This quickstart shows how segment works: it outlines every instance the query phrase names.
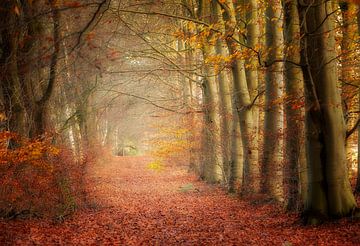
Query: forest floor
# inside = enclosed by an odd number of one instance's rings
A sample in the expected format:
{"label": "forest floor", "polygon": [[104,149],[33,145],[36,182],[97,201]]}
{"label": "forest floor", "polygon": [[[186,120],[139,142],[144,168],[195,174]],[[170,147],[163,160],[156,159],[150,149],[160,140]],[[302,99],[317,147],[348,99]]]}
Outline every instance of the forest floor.
{"label": "forest floor", "polygon": [[360,221],[353,221],[346,219],[329,223],[316,227],[303,227],[297,214],[285,214],[281,208],[273,204],[256,204],[241,200],[227,194],[219,187],[207,185],[180,168],[168,167],[161,171],[150,170],[147,165],[151,159],[139,157],[118,157],[111,161],[100,163],[89,168],[87,182],[89,189],[88,201],[91,207],[77,212],[63,222],[55,222],[51,220],[40,219],[0,221],[0,245],[360,245]]}

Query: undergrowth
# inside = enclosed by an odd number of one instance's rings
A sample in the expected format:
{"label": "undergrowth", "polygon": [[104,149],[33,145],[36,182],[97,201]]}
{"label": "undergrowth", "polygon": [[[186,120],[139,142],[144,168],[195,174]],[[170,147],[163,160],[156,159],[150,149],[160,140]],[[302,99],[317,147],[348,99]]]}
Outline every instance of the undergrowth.
{"label": "undergrowth", "polygon": [[14,133],[4,131],[0,133],[0,217],[6,218],[29,217],[52,217],[63,218],[72,213],[79,207],[83,206],[85,190],[83,179],[84,174],[84,170],[91,160],[87,152],[80,158],[75,158],[72,151],[60,146],[55,146],[52,144],[53,136],[47,135],[33,139],[24,138]]}

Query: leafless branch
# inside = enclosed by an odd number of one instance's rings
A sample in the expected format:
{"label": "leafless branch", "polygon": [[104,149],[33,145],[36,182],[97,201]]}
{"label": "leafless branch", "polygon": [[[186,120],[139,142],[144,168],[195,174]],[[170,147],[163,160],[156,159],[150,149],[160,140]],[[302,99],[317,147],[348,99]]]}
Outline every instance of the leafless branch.
{"label": "leafless branch", "polygon": [[348,139],[355,131],[359,126],[360,122],[360,118],[358,118],[356,122],[352,128],[346,132],[346,139]]}

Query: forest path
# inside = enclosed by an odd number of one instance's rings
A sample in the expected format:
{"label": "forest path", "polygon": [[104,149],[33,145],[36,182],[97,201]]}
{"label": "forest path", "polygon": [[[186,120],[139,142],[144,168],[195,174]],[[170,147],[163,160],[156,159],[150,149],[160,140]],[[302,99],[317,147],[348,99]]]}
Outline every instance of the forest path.
{"label": "forest path", "polygon": [[199,181],[195,177],[178,167],[168,167],[161,171],[155,171],[148,168],[149,158],[141,157],[117,157],[112,160],[102,162],[89,168],[87,182],[89,189],[88,201],[92,206],[87,210],[78,212],[63,223],[41,220],[18,220],[0,223],[0,245],[182,245],[357,245],[360,241],[360,224],[343,221],[332,223],[318,227],[303,227],[299,225],[296,215],[286,215],[270,204],[265,205],[251,204],[228,195],[219,187],[207,185]]}

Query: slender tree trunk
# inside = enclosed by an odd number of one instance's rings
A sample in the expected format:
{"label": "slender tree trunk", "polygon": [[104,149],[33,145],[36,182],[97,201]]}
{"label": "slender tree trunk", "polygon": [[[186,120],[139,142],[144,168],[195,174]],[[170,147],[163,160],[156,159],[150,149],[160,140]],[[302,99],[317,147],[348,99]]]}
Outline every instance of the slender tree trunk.
{"label": "slender tree trunk", "polygon": [[282,60],[283,55],[282,52],[283,35],[282,31],[282,15],[281,0],[274,0],[267,4],[266,11],[266,47],[268,54],[267,62],[269,66],[266,71],[265,78],[265,94],[265,107],[264,138],[262,168],[262,192],[278,200],[282,199],[282,153],[283,141],[282,137],[283,131],[283,117],[281,100],[283,87],[283,67],[281,62],[273,62],[276,60]]}
{"label": "slender tree trunk", "polygon": [[[205,166],[206,166],[205,176],[206,180],[212,183],[221,181],[223,173],[222,164],[221,146],[220,137],[220,125],[219,104],[219,100],[217,88],[216,83],[216,78],[214,74],[213,70],[210,66],[206,65],[204,83],[203,81],[205,100],[205,133],[207,137],[208,142],[207,147],[209,158]],[[211,55],[209,54],[215,54],[215,50],[213,46],[204,47],[204,55],[205,59]]]}
{"label": "slender tree trunk", "polygon": [[224,174],[226,180],[229,175],[230,155],[231,137],[232,125],[230,120],[232,115],[231,108],[231,98],[229,84],[229,79],[226,71],[221,71],[218,76],[219,86],[220,103],[221,121],[221,142],[222,154],[223,160],[222,158],[222,163]]}
{"label": "slender tree trunk", "polygon": [[[185,74],[180,74],[181,78],[180,79],[183,91],[183,101],[184,107],[186,111],[186,123],[189,128],[189,132],[188,143],[190,147],[188,152],[189,158],[189,170],[196,170],[197,168],[195,155],[196,151],[194,147],[195,135],[195,115],[193,111],[193,93],[192,78],[191,74],[183,75]],[[191,67],[192,55],[191,47],[187,43],[182,40],[178,40],[178,51],[179,61],[183,69],[187,69]],[[184,33],[187,33],[186,27],[182,27]]]}
{"label": "slender tree trunk", "polygon": [[58,57],[60,50],[60,19],[59,12],[57,9],[55,0],[49,0],[50,5],[51,9],[51,16],[53,27],[52,35],[53,41],[53,50],[51,56],[49,67],[49,75],[47,85],[43,92],[40,100],[36,101],[32,108],[32,112],[31,113],[33,117],[32,122],[30,130],[30,136],[35,137],[44,134],[46,130],[46,115],[49,101],[53,92],[55,86],[57,75],[57,71]]}
{"label": "slender tree trunk", "polygon": [[[238,114],[237,113],[236,102],[233,102],[232,122],[231,146],[231,159],[230,163],[229,182],[229,187],[228,189],[230,193],[240,192],[242,187],[243,179],[243,148],[242,144],[240,127]],[[233,101],[236,99],[233,97]]]}
{"label": "slender tree trunk", "polygon": [[285,57],[286,60],[284,66],[284,77],[286,92],[286,100],[285,111],[286,117],[285,140],[285,152],[284,175],[284,182],[286,205],[286,210],[299,210],[301,200],[299,196],[300,181],[299,168],[301,164],[303,151],[301,151],[304,141],[303,107],[302,103],[304,95],[303,86],[303,76],[300,64],[300,53],[299,18],[297,10],[297,0],[292,0],[290,1],[284,1],[284,38],[286,54]]}
{"label": "slender tree trunk", "polygon": [[[189,127],[191,127],[190,131],[189,138],[188,137],[190,147],[189,150],[189,170],[193,170],[198,171],[198,165],[199,165],[197,153],[196,154],[197,150],[195,143],[197,142],[195,138],[196,138],[196,115],[194,105],[195,105],[194,100],[193,88],[192,75],[189,74],[190,78],[187,79],[185,88],[188,92],[188,105],[187,109],[189,113],[188,112],[187,122]],[[190,67],[191,65],[192,57],[192,53],[188,52],[187,50],[186,57],[186,67]]]}
{"label": "slender tree trunk", "polygon": [[[222,62],[216,67],[219,67],[218,75],[220,103],[221,123],[221,144],[222,150],[224,175],[226,179],[229,177],[231,152],[230,154],[231,147],[231,143],[232,125],[231,121],[232,113],[232,107],[230,87],[230,81],[225,64]],[[223,21],[221,11],[221,7],[217,3],[217,1],[213,1],[211,7],[214,18],[214,22],[219,24],[223,30],[224,33],[225,27]],[[228,57],[228,50],[224,41],[220,38],[221,39],[217,39],[215,46],[217,55],[220,56],[220,60]]]}
{"label": "slender tree trunk", "polygon": [[325,2],[321,0],[309,1],[299,1],[299,10],[302,40],[301,53],[306,93],[306,139],[308,171],[308,198],[306,206],[306,222],[312,224],[317,223],[327,217],[343,217],[351,214],[357,206],[351,189],[347,171],[345,144],[346,129],[343,116],[340,93],[338,87],[338,76],[337,72],[335,32],[333,27],[334,19],[331,2]]}
{"label": "slender tree trunk", "polygon": [[[355,5],[344,2],[339,2],[340,7],[342,16],[342,29],[341,52],[340,56],[341,64],[340,75],[342,83],[342,91],[344,104],[346,125],[348,129],[352,127],[357,122],[357,117],[354,117],[354,114],[350,114],[347,112],[356,111],[358,98],[354,92],[354,84],[356,84],[355,80],[356,76],[354,68],[356,59],[356,51],[354,51],[355,43],[358,36],[357,31],[356,22],[354,22],[353,18],[356,14],[356,10]],[[356,140],[356,134],[352,134],[346,138],[346,154],[348,166],[351,175],[351,168],[353,164],[353,158],[356,153],[355,152],[353,147]]]}
{"label": "slender tree trunk", "polygon": [[[196,115],[194,105],[195,105],[194,100],[194,92],[193,87],[192,75],[189,75],[190,77],[187,82],[187,87],[186,85],[189,95],[189,103],[188,108],[189,112],[188,121],[188,125],[191,127],[189,137],[189,142],[190,146],[189,153],[189,170],[194,170],[198,171],[198,166],[199,164],[197,152],[196,142]],[[187,51],[186,58],[186,64],[189,68],[192,64],[192,57],[193,55]]]}
{"label": "slender tree trunk", "polygon": [[[357,167],[357,180],[355,190],[355,191],[358,195],[360,192],[360,126],[358,126],[358,143],[357,141],[358,146],[358,150]],[[358,7],[357,19],[358,35],[359,37],[360,35],[360,8]],[[359,112],[360,110],[360,90],[359,88],[358,95],[358,100],[359,98],[358,107]]]}
{"label": "slender tree trunk", "polygon": [[[65,33],[60,32],[60,37],[62,48],[64,59],[63,58],[65,69],[65,85],[61,93],[61,97],[63,102],[66,106],[64,109],[63,113],[69,122],[65,122],[70,126],[65,125],[64,127],[68,127],[68,138],[70,142],[73,149],[74,154],[74,158],[79,162],[79,156],[81,156],[81,142],[79,129],[76,126],[76,120],[74,119],[74,115],[73,108],[75,108],[74,104],[71,99],[70,92],[67,88],[71,85],[74,80],[76,76],[72,76],[72,72],[70,67],[69,58],[69,54],[65,37]],[[69,33],[69,28],[65,21],[65,31]],[[72,118],[70,121],[70,117]]]}
{"label": "slender tree trunk", "polygon": [[[259,65],[257,57],[251,54],[246,60],[245,66],[246,76],[248,87],[250,94],[251,100],[255,103],[252,107],[255,131],[256,133],[253,137],[253,142],[254,140],[258,146],[259,138],[259,108],[258,104],[259,96],[259,84],[258,67]],[[247,45],[255,50],[259,48],[260,29],[259,25],[258,0],[242,0],[247,4],[245,17],[246,21],[246,27]],[[238,20],[238,24],[240,27],[242,22]]]}
{"label": "slender tree trunk", "polygon": [[[202,38],[202,50],[204,62],[203,94],[204,96],[204,108],[205,112],[204,119],[206,152],[207,150],[205,161],[203,164],[204,175],[206,180],[211,183],[216,183],[222,181],[223,177],[222,156],[221,151],[220,128],[219,98],[219,93],[218,93],[216,76],[211,59],[216,54],[215,47],[211,41],[214,35],[210,33],[209,35],[204,35]],[[211,10],[211,3],[205,0],[199,2],[199,15],[202,20],[208,23],[213,23],[214,19]]]}
{"label": "slender tree trunk", "polygon": [[106,135],[104,141],[104,145],[112,150],[113,148],[114,150],[114,136],[115,128],[112,123],[108,121],[106,126],[107,130],[106,131]]}

